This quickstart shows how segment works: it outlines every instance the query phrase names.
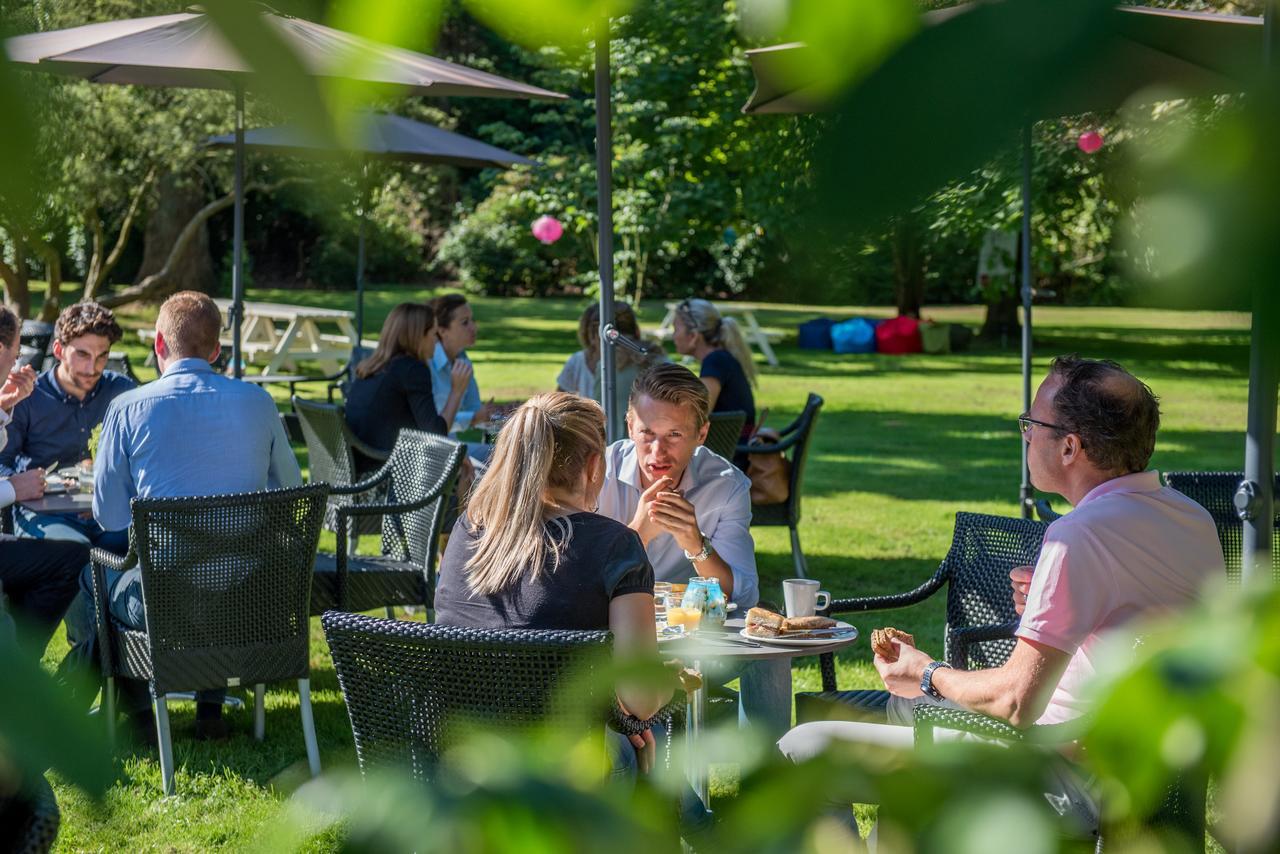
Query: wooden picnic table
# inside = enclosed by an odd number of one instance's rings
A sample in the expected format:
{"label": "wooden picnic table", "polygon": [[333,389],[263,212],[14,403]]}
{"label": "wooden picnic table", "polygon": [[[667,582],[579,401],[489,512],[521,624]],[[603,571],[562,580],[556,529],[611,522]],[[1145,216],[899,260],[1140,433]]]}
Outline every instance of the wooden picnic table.
{"label": "wooden picnic table", "polygon": [[[755,318],[754,311],[767,307],[764,303],[714,303],[722,317],[733,317],[741,322],[746,340],[757,347],[770,365],[776,367],[779,363],[770,343],[781,340],[781,333],[763,329]],[[659,327],[654,334],[661,341],[670,340],[674,333],[674,320],[681,301],[670,301],[665,304],[666,313]]]}
{"label": "wooden picnic table", "polygon": [[[246,362],[256,366],[263,358],[267,361],[260,373],[264,375],[280,375],[287,369],[296,371],[296,362],[305,359],[319,362],[327,373],[334,372],[349,359],[352,348],[357,340],[353,312],[300,305],[250,301],[243,304],[242,333],[242,355]],[[231,299],[215,299],[216,303],[225,316],[231,306]],[[221,344],[228,351],[232,344],[229,329],[223,332]],[[138,334],[146,340],[154,340],[154,330],[143,330]],[[328,327],[331,331],[322,331],[321,326]]]}

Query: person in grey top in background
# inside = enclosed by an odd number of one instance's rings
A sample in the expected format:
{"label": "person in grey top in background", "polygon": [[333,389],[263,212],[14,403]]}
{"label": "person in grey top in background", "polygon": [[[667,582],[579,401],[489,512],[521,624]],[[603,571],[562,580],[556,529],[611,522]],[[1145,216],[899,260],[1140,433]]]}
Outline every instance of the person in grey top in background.
{"label": "person in grey top in background", "polygon": [[[161,307],[156,323],[155,351],[161,378],[116,398],[106,414],[95,466],[94,516],[106,531],[126,530],[131,522],[130,501],[135,497],[185,497],[256,491],[302,485],[301,473],[270,395],[260,387],[218,374],[210,365],[220,352],[221,313],[211,298],[201,293],[186,290],[169,297]],[[140,570],[135,568],[122,573],[107,571],[108,600],[112,618],[128,628],[145,627]],[[197,738],[225,737],[226,727],[221,718],[221,692],[201,692],[197,708]],[[94,663],[92,620],[92,575],[88,568],[80,577],[87,623],[78,630],[71,656],[81,662]],[[131,712],[148,740],[154,740],[145,692],[136,683],[125,693],[124,711]]]}

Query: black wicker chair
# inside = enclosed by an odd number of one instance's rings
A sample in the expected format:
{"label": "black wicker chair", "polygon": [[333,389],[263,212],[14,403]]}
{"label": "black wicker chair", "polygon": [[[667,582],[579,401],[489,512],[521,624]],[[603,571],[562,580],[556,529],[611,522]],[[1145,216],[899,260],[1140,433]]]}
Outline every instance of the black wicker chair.
{"label": "black wicker chair", "polygon": [[1059,513],[1053,509],[1047,498],[1038,498],[1033,503],[1038,520],[1048,523],[1060,519],[1063,514]]}
{"label": "black wicker chair", "polygon": [[[332,487],[325,519],[325,530],[337,531],[336,511],[339,507],[380,503],[386,499],[385,491],[376,490],[353,494],[339,490],[344,487],[350,487],[362,480],[356,456],[357,452],[370,461],[385,462],[390,454],[365,444],[356,437],[346,422],[344,408],[340,405],[307,400],[294,395],[291,401],[307,448],[311,482],[324,482]],[[362,515],[357,517],[349,545],[353,552],[360,536],[379,534],[383,525],[378,515]]]}
{"label": "black wicker chair", "polygon": [[737,452],[737,447],[741,439],[742,430],[746,420],[746,413],[741,411],[727,411],[710,414],[709,429],[704,446],[727,460],[732,460]]}
{"label": "black wicker chair", "polygon": [[[1063,744],[1077,737],[1079,722],[1048,725],[1034,725],[1026,729],[1018,729],[1004,721],[974,712],[929,705],[917,705],[914,709],[914,732],[916,745],[933,744],[936,728],[973,734],[987,738],[1014,742],[1027,741],[1043,745]],[[1208,775],[1193,770],[1179,775],[1172,780],[1159,806],[1143,823],[1145,828],[1160,834],[1174,834],[1180,837],[1180,844],[1174,850],[1205,850]],[[1096,851],[1104,850],[1105,811],[1103,833],[1096,840]]]}
{"label": "black wicker chair", "polygon": [[[1233,585],[1240,583],[1243,542],[1243,523],[1234,506],[1234,496],[1240,483],[1244,479],[1243,472],[1167,472],[1164,476],[1167,485],[1189,497],[1205,508],[1213,518],[1223,552],[1228,578]],[[1272,546],[1273,578],[1280,581],[1280,548]],[[1280,503],[1276,503],[1275,530],[1280,530]],[[1276,477],[1276,490],[1280,493],[1280,477]]]}
{"label": "black wicker chair", "polygon": [[106,369],[121,374],[136,382],[134,383],[141,386],[142,382],[133,370],[128,354],[122,351],[113,351],[109,353]]}
{"label": "black wicker chair", "polygon": [[18,361],[19,365],[30,365],[35,371],[40,372],[43,368],[49,352],[54,332],[53,324],[37,320],[24,320],[21,325],[20,336],[20,356]]}
{"label": "black wicker chair", "polygon": [[801,516],[801,492],[805,467],[812,434],[824,401],[819,395],[810,392],[805,406],[799,417],[780,432],[781,440],[774,444],[738,445],[735,453],[774,453],[791,451],[790,460],[791,466],[788,499],[779,504],[753,504],[751,526],[786,526],[790,530],[792,554],[797,576],[803,578],[807,577],[807,567],[799,539],[798,526]]}
{"label": "black wicker chair", "polygon": [[[1013,603],[1009,575],[1012,567],[1036,564],[1047,524],[1041,522],[961,512],[957,513],[952,545],[933,577],[915,589],[904,594],[835,600],[831,603],[829,614],[862,613],[902,608],[918,604],[945,587],[947,591],[947,614],[943,658],[957,669],[975,669],[1002,665],[1014,647],[1013,632],[1018,619]],[[872,690],[841,691],[837,688],[833,655],[820,656],[823,692],[800,692],[795,695],[797,720],[801,722],[829,719],[860,719],[884,722],[888,691]]]}
{"label": "black wicker chair", "polygon": [[[133,499],[129,554],[123,557],[96,548],[92,552],[95,612],[109,728],[114,739],[116,677],[149,681],[158,729],[164,792],[174,794],[174,770],[166,697],[171,692],[255,685],[255,737],[264,737],[263,685],[296,678],[300,691],[304,737],[312,774],[319,774],[319,758],[309,696],[309,604],[312,569],[328,490],[323,484],[290,489],[210,497]],[[141,571],[146,631],[123,628],[109,617],[105,569],[124,570],[137,566]]]}
{"label": "black wicker chair", "polygon": [[[54,793],[43,775],[27,778],[16,792],[8,795],[0,794],[0,851],[12,851],[24,854],[42,854],[51,850],[60,826],[60,812]],[[16,642],[14,625],[7,609],[7,604],[2,585],[0,585],[0,655],[13,655]],[[0,763],[4,760],[3,750],[0,750]]]}
{"label": "black wicker chair", "polygon": [[601,631],[488,630],[386,620],[334,611],[323,615],[322,622],[351,722],[361,772],[388,766],[407,769],[418,779],[429,780],[440,756],[458,741],[461,728],[472,725],[520,730],[538,723],[577,733],[607,697],[560,691],[565,675],[583,676],[584,690],[607,690],[605,677],[590,678],[591,669],[608,665],[609,633]]}
{"label": "black wicker chair", "polygon": [[[337,553],[317,555],[312,604],[313,614],[328,610],[363,611],[386,606],[389,616],[394,605],[433,605],[438,543],[467,446],[443,436],[407,429],[401,431],[388,461],[369,479],[348,487],[334,487],[348,497],[367,492],[385,495],[384,503],[344,505],[336,508]],[[346,545],[355,521],[370,516],[382,518],[382,556],[370,557],[352,555]]]}

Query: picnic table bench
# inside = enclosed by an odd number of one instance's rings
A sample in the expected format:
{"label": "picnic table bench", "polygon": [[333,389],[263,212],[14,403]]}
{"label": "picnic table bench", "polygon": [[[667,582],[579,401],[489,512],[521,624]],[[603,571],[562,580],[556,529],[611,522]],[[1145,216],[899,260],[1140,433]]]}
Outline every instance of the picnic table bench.
{"label": "picnic table bench", "polygon": [[[753,344],[765,357],[769,365],[776,367],[779,363],[771,345],[782,339],[782,333],[776,330],[765,330],[755,318],[754,311],[769,307],[763,303],[733,302],[734,303],[714,303],[722,317],[733,317],[741,323],[745,337],[749,344]],[[659,327],[653,334],[659,340],[664,342],[671,339],[674,333],[674,320],[681,301],[670,301],[665,304],[666,313]]]}
{"label": "picnic table bench", "polygon": [[[296,363],[304,359],[320,362],[324,370],[331,373],[346,362],[357,339],[353,312],[335,309],[265,302],[244,302],[243,307],[241,353],[246,363],[256,365],[265,358],[266,364],[261,370],[262,375],[281,375],[284,369],[296,370]],[[218,299],[214,301],[224,314],[231,308],[231,300]],[[230,330],[226,329],[220,341],[224,348],[231,348]],[[138,333],[145,340],[154,340],[155,330],[143,330]],[[322,332],[321,326],[336,327],[336,332]],[[371,347],[373,342],[365,342],[365,347]]]}

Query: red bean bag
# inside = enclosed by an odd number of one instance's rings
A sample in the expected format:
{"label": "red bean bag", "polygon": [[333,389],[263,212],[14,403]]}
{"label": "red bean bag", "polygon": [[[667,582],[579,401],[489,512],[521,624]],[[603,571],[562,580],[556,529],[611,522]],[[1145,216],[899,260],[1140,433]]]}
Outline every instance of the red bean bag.
{"label": "red bean bag", "polygon": [[918,321],[912,317],[900,316],[880,322],[875,331],[877,352],[884,354],[905,354],[922,352],[922,341]]}

